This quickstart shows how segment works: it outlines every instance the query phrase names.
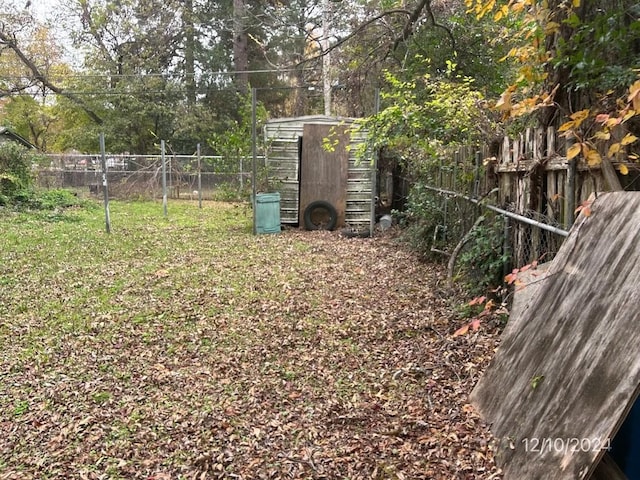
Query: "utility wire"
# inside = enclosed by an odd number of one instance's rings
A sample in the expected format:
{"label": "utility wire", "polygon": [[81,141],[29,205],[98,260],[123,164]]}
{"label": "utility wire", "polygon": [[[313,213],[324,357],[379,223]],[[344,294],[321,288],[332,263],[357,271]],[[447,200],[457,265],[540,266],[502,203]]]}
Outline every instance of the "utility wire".
{"label": "utility wire", "polygon": [[[136,74],[56,74],[49,77],[50,79],[95,78],[141,78],[152,77],[161,78],[201,76],[218,76],[242,74],[267,73],[284,73],[298,71],[318,71],[322,67],[306,67],[301,69],[292,68],[282,69],[239,70],[210,72],[184,73],[158,73]],[[8,76],[2,75],[0,79],[1,80],[31,79],[27,76]]]}

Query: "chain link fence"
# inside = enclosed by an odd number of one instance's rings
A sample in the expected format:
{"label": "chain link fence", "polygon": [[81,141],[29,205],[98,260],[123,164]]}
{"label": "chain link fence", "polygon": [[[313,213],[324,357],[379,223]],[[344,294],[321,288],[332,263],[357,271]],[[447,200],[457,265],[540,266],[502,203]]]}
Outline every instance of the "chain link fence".
{"label": "chain link fence", "polygon": [[[248,158],[229,159],[217,156],[203,156],[199,159],[193,155],[166,155],[168,196],[174,199],[193,199],[198,197],[200,187],[204,199],[234,200],[249,197],[252,175],[252,159]],[[111,196],[123,199],[162,198],[162,159],[160,155],[106,155],[108,189]],[[36,171],[38,185],[43,188],[68,188],[97,195],[101,193],[102,183],[101,155],[48,155],[49,165]],[[258,172],[264,170],[264,157],[258,157]]]}

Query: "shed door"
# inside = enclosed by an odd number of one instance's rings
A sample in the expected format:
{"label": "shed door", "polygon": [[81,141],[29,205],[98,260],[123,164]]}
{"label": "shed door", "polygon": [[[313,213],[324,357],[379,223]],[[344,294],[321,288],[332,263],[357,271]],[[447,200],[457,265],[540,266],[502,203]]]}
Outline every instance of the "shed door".
{"label": "shed door", "polygon": [[[349,154],[347,147],[350,141],[350,135],[346,125],[307,124],[303,125],[303,139],[300,163],[300,200],[299,219],[302,224],[305,209],[312,201],[321,200],[330,202],[335,208],[337,212],[337,227],[345,226],[345,218]],[[324,138],[332,147],[331,152],[324,148]]]}

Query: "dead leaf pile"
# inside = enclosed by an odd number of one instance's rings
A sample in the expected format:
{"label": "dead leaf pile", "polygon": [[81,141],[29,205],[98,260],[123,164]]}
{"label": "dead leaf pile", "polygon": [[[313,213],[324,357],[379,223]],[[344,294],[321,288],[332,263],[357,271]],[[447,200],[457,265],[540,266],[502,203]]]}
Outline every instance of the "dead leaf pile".
{"label": "dead leaf pile", "polygon": [[17,238],[0,255],[0,479],[78,478],[83,479],[485,479],[497,475],[489,432],[467,403],[467,396],[496,348],[498,328],[487,325],[464,336],[452,336],[462,323],[453,310],[456,300],[445,286],[443,267],[423,262],[389,238],[345,239],[334,233],[290,230],[278,235],[253,237],[243,226],[246,218],[231,207],[217,206],[196,221],[191,217],[152,227],[134,214],[108,238],[80,224],[38,226],[44,231],[37,247]]}

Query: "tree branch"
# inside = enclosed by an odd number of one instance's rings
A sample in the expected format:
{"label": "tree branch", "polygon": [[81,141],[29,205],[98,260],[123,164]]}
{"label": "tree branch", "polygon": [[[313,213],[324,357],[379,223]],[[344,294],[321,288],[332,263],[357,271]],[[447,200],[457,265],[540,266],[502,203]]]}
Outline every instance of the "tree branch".
{"label": "tree branch", "polygon": [[400,37],[396,38],[390,51],[395,51],[401,43],[409,39],[413,34],[415,30],[415,25],[421,17],[423,11],[425,11],[429,19],[432,26],[444,30],[447,34],[452,44],[452,50],[456,51],[456,42],[452,32],[448,27],[437,22],[431,6],[431,0],[421,0],[421,1],[409,16],[402,33]]}
{"label": "tree branch", "polygon": [[437,28],[443,29],[447,34],[451,42],[452,46],[452,51],[455,52],[456,50],[456,41],[454,36],[451,30],[446,26],[438,23],[432,10],[430,1],[429,0],[425,6],[426,11],[433,26]]}
{"label": "tree branch", "polygon": [[437,22],[431,6],[431,0],[421,0],[414,10],[400,9],[393,9],[385,11],[367,20],[358,26],[355,30],[339,40],[324,51],[319,54],[301,61],[298,65],[319,59],[327,53],[339,47],[359,34],[372,24],[377,22],[382,19],[398,14],[406,16],[407,20],[399,37],[394,40],[392,45],[388,50],[387,55],[397,49],[401,43],[409,39],[415,33],[415,24],[419,21],[424,11],[425,12],[432,26],[444,30],[451,42],[453,51],[456,51],[456,40],[451,30],[446,26]]}
{"label": "tree branch", "polygon": [[425,6],[431,1],[429,0],[421,0],[417,7],[410,13],[406,23],[403,29],[401,36],[395,39],[390,51],[395,51],[401,43],[407,40],[413,33],[414,29],[414,25],[419,19]]}
{"label": "tree branch", "polygon": [[35,63],[20,49],[15,38],[13,38],[8,34],[0,30],[0,41],[9,47],[16,55],[23,64],[31,71],[33,79],[41,84],[48,89],[57,94],[64,96],[68,98],[77,105],[84,110],[87,115],[95,122],[100,125],[103,123],[103,120],[87,106],[85,102],[74,94],[66,92],[61,88],[50,82],[46,75],[42,73]]}
{"label": "tree branch", "polygon": [[393,9],[381,13],[367,20],[358,26],[355,30],[344,37],[339,39],[336,43],[332,45],[325,51],[323,51],[319,54],[305,59],[297,64],[300,65],[316,60],[322,57],[327,53],[336,49],[347,42],[351,39],[359,34],[372,24],[383,18],[396,14],[400,14],[409,16],[411,12],[405,9]]}

